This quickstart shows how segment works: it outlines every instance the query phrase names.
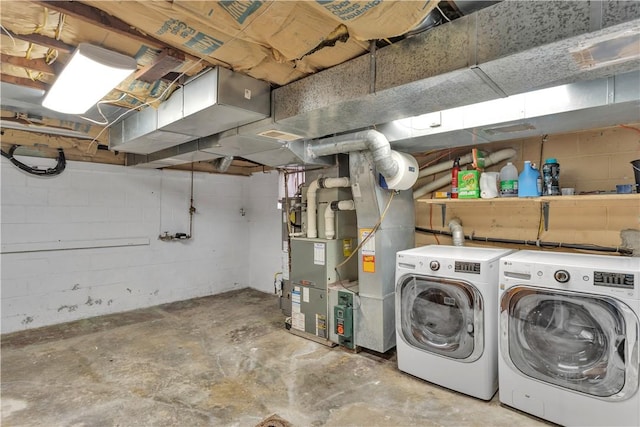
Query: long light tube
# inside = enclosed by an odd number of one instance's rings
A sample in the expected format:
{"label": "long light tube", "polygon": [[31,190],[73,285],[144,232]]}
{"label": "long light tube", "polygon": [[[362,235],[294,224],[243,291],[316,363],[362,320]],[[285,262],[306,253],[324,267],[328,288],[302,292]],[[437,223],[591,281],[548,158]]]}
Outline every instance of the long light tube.
{"label": "long light tube", "polygon": [[43,100],[42,105],[47,108],[59,112],[71,114],[83,114],[106,95],[137,68],[136,59],[100,47],[85,43],[80,43],[67,64]]}

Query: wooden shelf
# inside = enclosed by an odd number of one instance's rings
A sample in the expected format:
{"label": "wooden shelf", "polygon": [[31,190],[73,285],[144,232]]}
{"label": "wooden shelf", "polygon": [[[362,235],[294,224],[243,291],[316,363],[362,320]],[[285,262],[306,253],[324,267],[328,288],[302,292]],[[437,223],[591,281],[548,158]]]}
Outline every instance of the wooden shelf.
{"label": "wooden shelf", "polygon": [[520,215],[526,212],[542,212],[543,218],[543,226],[545,231],[549,230],[550,217],[555,213],[559,213],[566,218],[576,215],[576,210],[589,211],[592,216],[595,211],[606,213],[608,209],[614,209],[630,212],[636,211],[640,215],[640,194],[623,194],[612,193],[608,194],[593,194],[564,196],[520,197],[484,199],[418,199],[417,202],[441,208],[441,215],[442,227],[444,227],[448,208],[454,211],[476,209],[486,215],[496,215],[506,210],[516,212]]}
{"label": "wooden shelf", "polygon": [[510,197],[487,199],[478,198],[474,199],[417,199],[415,202],[431,204],[468,203],[530,203],[553,202],[590,202],[613,201],[617,201],[621,200],[625,201],[636,200],[640,201],[640,194],[623,194],[612,193],[608,194],[588,194],[582,195],[560,196],[524,197]]}

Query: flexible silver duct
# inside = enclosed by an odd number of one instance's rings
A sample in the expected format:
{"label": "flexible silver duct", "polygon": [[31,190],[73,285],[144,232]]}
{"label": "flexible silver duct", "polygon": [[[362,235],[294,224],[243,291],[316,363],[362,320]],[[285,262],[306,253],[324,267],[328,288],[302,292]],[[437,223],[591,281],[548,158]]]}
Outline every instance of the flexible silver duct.
{"label": "flexible silver duct", "polygon": [[399,167],[397,163],[392,157],[390,144],[386,137],[381,133],[375,130],[367,130],[351,134],[333,137],[321,140],[317,145],[310,145],[308,149],[313,157],[319,157],[336,154],[367,150],[371,152],[376,169],[380,173],[387,179],[392,179],[398,175]]}
{"label": "flexible silver duct", "polygon": [[229,168],[232,163],[233,159],[233,156],[226,156],[221,158],[220,158],[213,161],[213,165],[216,171],[219,172],[226,172]]}

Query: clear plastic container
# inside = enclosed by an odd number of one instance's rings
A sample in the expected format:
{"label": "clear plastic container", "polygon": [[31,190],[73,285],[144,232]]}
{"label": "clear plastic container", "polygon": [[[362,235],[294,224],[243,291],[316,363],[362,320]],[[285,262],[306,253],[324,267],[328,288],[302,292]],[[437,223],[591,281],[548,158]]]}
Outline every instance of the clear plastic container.
{"label": "clear plastic container", "polygon": [[518,197],[518,172],[516,167],[509,161],[500,171],[500,197]]}

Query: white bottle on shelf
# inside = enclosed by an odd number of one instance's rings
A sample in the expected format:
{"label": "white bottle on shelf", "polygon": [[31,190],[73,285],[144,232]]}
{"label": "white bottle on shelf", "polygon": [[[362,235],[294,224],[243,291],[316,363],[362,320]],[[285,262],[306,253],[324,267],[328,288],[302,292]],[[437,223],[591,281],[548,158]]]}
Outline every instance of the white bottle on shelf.
{"label": "white bottle on shelf", "polygon": [[509,161],[500,171],[500,197],[518,197],[518,172],[516,167]]}

